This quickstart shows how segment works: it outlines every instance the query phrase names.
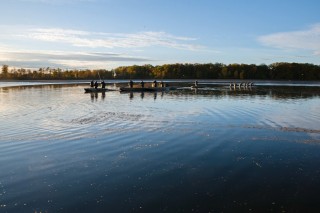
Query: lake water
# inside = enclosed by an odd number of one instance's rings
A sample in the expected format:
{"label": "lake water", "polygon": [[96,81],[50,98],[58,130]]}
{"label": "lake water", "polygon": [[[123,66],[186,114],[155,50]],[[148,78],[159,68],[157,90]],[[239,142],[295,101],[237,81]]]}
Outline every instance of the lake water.
{"label": "lake water", "polygon": [[[102,93],[83,93],[86,85],[73,83],[48,85],[18,83],[13,87],[3,82],[0,93],[0,212],[149,212],[320,212],[320,85],[261,85],[244,89],[232,89],[222,84],[213,84],[203,89],[193,90],[186,88],[167,92],[149,93],[121,93],[117,91]],[[121,84],[108,84],[107,87],[116,89]]]}

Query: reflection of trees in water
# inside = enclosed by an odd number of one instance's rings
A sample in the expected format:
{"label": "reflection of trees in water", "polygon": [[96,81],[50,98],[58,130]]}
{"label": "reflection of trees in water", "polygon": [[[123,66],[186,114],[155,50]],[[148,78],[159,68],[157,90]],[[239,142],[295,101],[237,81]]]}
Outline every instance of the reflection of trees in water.
{"label": "reflection of trees in water", "polygon": [[2,91],[11,92],[9,91],[22,90],[38,89],[45,90],[49,90],[69,87],[72,88],[78,87],[84,84],[48,84],[44,85],[30,85],[16,86],[12,86],[0,88]]}
{"label": "reflection of trees in water", "polygon": [[186,89],[174,91],[170,91],[167,95],[186,96],[207,96],[207,97],[211,96],[215,98],[222,98],[226,96],[235,97],[251,96],[260,97],[269,97],[273,99],[304,99],[311,98],[320,97],[320,87],[304,87],[298,86],[300,87],[294,86],[293,87],[287,86],[282,87],[280,86],[257,86],[250,88],[240,88],[242,89],[236,88],[237,89],[226,87],[215,87],[192,90],[190,89]]}
{"label": "reflection of trees in water", "polygon": [[[211,96],[217,98],[222,98],[226,96],[235,97],[245,96],[268,97],[275,99],[300,99],[311,98],[320,96],[320,87],[306,86],[271,86],[263,85],[243,87],[229,87],[229,83],[219,84],[221,85],[206,83],[202,83],[199,85],[203,88],[195,89],[191,89],[189,84],[194,84],[191,82],[169,82],[170,86],[175,86],[179,88],[178,90],[173,90],[168,92],[164,92],[161,96],[165,95],[178,96],[192,96],[196,95],[203,96]],[[158,95],[154,94],[155,100]],[[144,98],[144,94],[140,96]],[[121,86],[122,84],[117,85]]]}
{"label": "reflection of trees in water", "polygon": [[320,87],[269,87],[270,95],[273,99],[303,99],[319,97],[320,95]]}
{"label": "reflection of trees in water", "polygon": [[[183,89],[174,90],[167,92],[156,92],[150,93],[154,99],[158,98],[157,93],[160,93],[162,97],[167,95],[172,96],[209,96],[217,98],[222,98],[226,96],[233,97],[249,96],[264,97],[269,97],[273,99],[305,99],[319,97],[320,95],[320,87],[306,86],[261,86],[261,85],[248,88],[231,88],[227,86],[208,85],[204,88],[196,89],[191,90],[189,86]],[[38,90],[49,91],[53,89],[74,88],[83,86],[83,84],[50,84],[46,85],[30,85],[18,86],[6,87],[0,88],[0,92],[7,93],[19,90],[31,90],[36,89]],[[92,100],[99,99],[97,98],[105,99],[105,93],[92,93],[90,96]],[[139,93],[141,100],[150,95],[147,93]],[[132,99],[134,98],[135,94],[129,94],[129,98]],[[182,86],[190,85],[191,84],[181,85]]]}

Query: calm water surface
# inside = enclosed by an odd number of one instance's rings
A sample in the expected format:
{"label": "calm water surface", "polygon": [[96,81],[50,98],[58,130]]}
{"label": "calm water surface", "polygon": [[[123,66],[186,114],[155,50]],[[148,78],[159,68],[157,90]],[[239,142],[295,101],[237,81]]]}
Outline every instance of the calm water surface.
{"label": "calm water surface", "polygon": [[[83,93],[85,85],[33,85],[0,88],[0,212],[182,212],[320,212],[320,87],[300,86],[257,86],[249,89],[235,90],[219,84],[195,91],[188,88],[162,93],[122,93],[115,91],[104,93]],[[116,88],[120,85],[109,84],[109,88]]]}

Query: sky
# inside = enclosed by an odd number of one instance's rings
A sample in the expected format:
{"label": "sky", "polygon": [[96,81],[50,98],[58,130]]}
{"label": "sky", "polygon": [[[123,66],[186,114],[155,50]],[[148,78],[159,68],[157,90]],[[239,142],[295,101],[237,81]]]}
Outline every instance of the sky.
{"label": "sky", "polygon": [[121,66],[150,64],[155,65],[178,63],[218,63],[231,64],[235,63],[254,64],[269,64],[277,62],[290,62],[320,64],[320,0],[314,0],[0,0],[0,64],[6,64],[12,67],[35,68],[47,67],[67,69],[111,69]]}

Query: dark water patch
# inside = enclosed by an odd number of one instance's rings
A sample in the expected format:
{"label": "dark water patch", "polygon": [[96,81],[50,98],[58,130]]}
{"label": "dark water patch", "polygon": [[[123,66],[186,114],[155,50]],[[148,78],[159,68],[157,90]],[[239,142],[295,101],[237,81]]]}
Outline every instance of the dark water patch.
{"label": "dark water patch", "polygon": [[264,129],[277,130],[289,132],[296,132],[313,133],[320,133],[320,130],[310,129],[301,128],[287,127],[280,127],[276,128],[268,126],[258,126],[260,125],[252,126],[247,126],[245,125],[241,127],[245,128],[249,128],[260,129]]}
{"label": "dark water patch", "polygon": [[287,127],[283,127],[279,130],[286,131],[300,132],[313,133],[320,133],[320,130],[309,129],[301,128],[293,128]]}

